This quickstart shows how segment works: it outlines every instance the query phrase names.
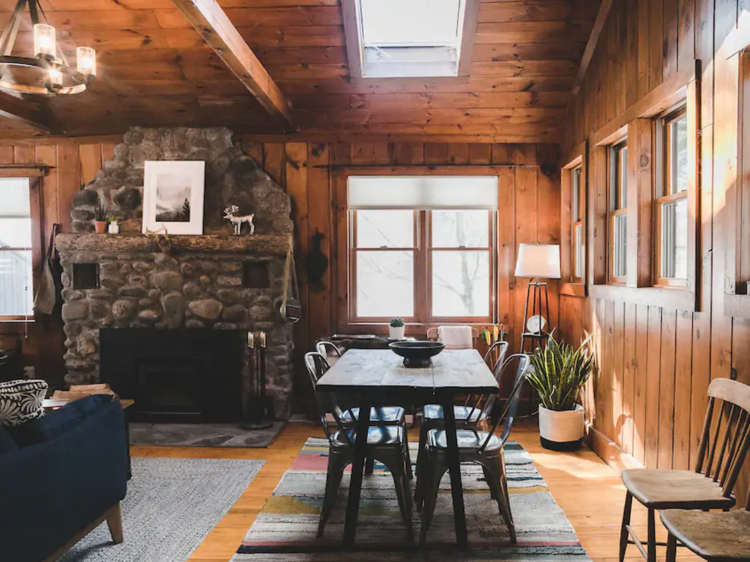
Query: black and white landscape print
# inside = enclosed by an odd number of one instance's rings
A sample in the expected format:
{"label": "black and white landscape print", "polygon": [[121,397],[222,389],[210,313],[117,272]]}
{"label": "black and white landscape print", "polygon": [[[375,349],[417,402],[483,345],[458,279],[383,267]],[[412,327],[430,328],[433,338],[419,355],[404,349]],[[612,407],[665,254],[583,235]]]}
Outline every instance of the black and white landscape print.
{"label": "black and white landscape print", "polygon": [[191,210],[190,206],[191,194],[191,177],[187,175],[171,173],[158,173],[156,177],[156,215],[155,217],[157,222],[190,222],[191,218]]}

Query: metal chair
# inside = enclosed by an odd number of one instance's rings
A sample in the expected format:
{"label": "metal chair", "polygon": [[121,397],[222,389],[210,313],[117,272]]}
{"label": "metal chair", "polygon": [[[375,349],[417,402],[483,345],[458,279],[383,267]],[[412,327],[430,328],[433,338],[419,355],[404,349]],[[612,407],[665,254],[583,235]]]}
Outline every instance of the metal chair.
{"label": "metal chair", "polygon": [[[620,562],[624,560],[628,544],[635,544],[648,562],[656,562],[656,545],[670,547],[669,543],[656,542],[655,510],[670,510],[661,516],[670,523],[675,531],[682,528],[683,523],[696,520],[696,515],[677,515],[671,510],[701,510],[720,509],[727,511],[735,505],[733,490],[750,447],[750,386],[728,379],[714,379],[708,389],[709,400],[703,428],[695,471],[643,469],[624,470],[621,474],[627,491],[620,537]],[[633,497],[648,509],[648,543],[645,549],[630,525]]]}
{"label": "metal chair", "polygon": [[[513,426],[520,398],[520,392],[529,372],[530,358],[525,354],[516,354],[507,359],[506,365],[517,359],[518,363],[514,386],[509,396],[502,414],[492,426],[491,431],[458,430],[457,434],[460,462],[477,464],[481,465],[493,499],[498,503],[499,510],[508,528],[513,545],[517,542],[515,528],[511,511],[503,450]],[[423,544],[432,521],[439,489],[440,481],[449,467],[446,431],[434,429],[429,432],[424,455],[424,463],[418,472],[417,489],[417,507],[424,503],[420,541]],[[504,417],[505,425],[499,438],[495,432]]]}
{"label": "metal chair", "polygon": [[332,358],[336,360],[342,356],[342,351],[332,342],[323,340],[318,342],[315,347],[316,351],[325,357],[330,364]]}
{"label": "metal chair", "polygon": [[[344,413],[333,398],[316,391],[315,396],[319,411],[321,426],[329,441],[329,451],[325,494],[319,522],[317,536],[322,537],[327,522],[334,507],[337,494],[346,466],[353,462],[354,452],[354,444],[357,438],[357,430],[343,421]],[[409,489],[409,475],[407,469],[409,462],[404,456],[405,444],[405,429],[399,425],[385,426],[381,425],[368,428],[366,456],[382,463],[391,473],[393,478],[400,510],[407,532],[408,539],[413,541],[412,504]],[[311,378],[317,381],[316,365],[323,356],[312,352],[305,355],[305,363]],[[328,423],[328,413],[332,413],[338,429],[333,433]]]}
{"label": "metal chair", "polygon": [[[463,406],[454,406],[454,414],[458,429],[487,429],[487,423],[497,396],[491,395],[485,398],[483,406],[481,402],[483,396],[467,396]],[[424,406],[420,428],[420,440],[417,464],[417,473],[420,468],[419,457],[424,449],[429,431],[435,429],[444,429],[444,416],[443,407],[439,405],[429,404]],[[505,357],[509,347],[508,342],[497,342],[492,346],[499,349],[499,356],[492,369],[495,378],[499,382],[504,369]]]}
{"label": "metal chair", "polygon": [[[399,426],[402,430],[403,438],[403,452],[407,466],[407,472],[409,479],[413,477],[408,444],[408,435],[405,422],[405,409],[400,407],[373,407],[370,411],[370,426],[377,427]],[[319,352],[308,352],[303,358],[315,393],[318,379],[331,368],[325,356]],[[340,418],[341,424],[349,430],[356,427],[360,409],[355,407],[342,410]],[[367,456],[366,473],[370,475],[373,471],[373,457]]]}
{"label": "metal chair", "polygon": [[[505,353],[507,352],[508,342],[501,340],[496,341],[489,347],[484,356],[483,359],[485,363],[489,364],[488,360],[492,357],[496,349],[501,348],[499,351],[500,355],[498,356],[498,360],[504,357]],[[507,351],[502,351],[504,349]]]}

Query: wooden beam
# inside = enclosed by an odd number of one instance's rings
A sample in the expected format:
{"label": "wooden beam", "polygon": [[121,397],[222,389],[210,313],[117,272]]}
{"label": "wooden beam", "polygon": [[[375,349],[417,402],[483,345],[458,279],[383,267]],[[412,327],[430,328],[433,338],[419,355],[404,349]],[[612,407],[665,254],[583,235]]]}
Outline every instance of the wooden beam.
{"label": "wooden beam", "polygon": [[15,97],[0,91],[0,116],[15,120],[26,124],[46,132],[55,132],[54,127],[50,118],[45,113],[36,103]]}
{"label": "wooden beam", "polygon": [[291,106],[285,97],[219,5],[215,0],[172,0],[176,6],[233,73],[271,115],[283,121],[286,130],[294,131],[298,129],[293,117]]}
{"label": "wooden beam", "polygon": [[465,9],[462,33],[461,45],[458,72],[458,76],[467,76],[471,74],[474,46],[477,33],[477,28],[479,16],[479,0],[467,0],[465,3]]}
{"label": "wooden beam", "polygon": [[592,59],[612,5],[614,0],[602,0],[598,14],[594,24],[585,49],[575,81],[574,86],[572,90],[574,95],[579,91],[589,65]]}

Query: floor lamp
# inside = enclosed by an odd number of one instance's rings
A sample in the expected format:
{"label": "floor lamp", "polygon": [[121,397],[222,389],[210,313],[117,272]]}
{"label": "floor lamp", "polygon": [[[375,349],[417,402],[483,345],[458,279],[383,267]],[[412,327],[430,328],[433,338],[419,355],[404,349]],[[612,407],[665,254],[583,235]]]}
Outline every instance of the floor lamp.
{"label": "floor lamp", "polygon": [[[548,290],[547,283],[540,282],[540,279],[557,279],[561,278],[560,253],[559,245],[537,244],[519,244],[515,276],[534,279],[528,284],[522,329],[521,352],[525,352],[525,344],[527,339],[532,341],[543,340],[548,337],[549,332],[545,330],[545,324],[549,324],[550,320]],[[544,316],[542,316],[542,306],[544,302]]]}

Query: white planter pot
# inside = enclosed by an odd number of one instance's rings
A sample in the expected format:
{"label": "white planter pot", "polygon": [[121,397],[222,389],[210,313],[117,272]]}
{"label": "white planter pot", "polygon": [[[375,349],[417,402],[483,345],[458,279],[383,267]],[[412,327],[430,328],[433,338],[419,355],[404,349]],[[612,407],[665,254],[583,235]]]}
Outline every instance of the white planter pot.
{"label": "white planter pot", "polygon": [[575,409],[570,411],[557,411],[549,410],[539,405],[539,428],[542,445],[546,448],[557,450],[575,450],[580,446],[584,431],[584,408],[577,404]]}
{"label": "white planter pot", "polygon": [[108,228],[108,233],[111,234],[119,234],[120,230],[119,224],[117,223],[109,223]]}
{"label": "white planter pot", "polygon": [[389,326],[389,338],[395,340],[403,340],[405,335],[405,326],[399,327],[395,327]]}

